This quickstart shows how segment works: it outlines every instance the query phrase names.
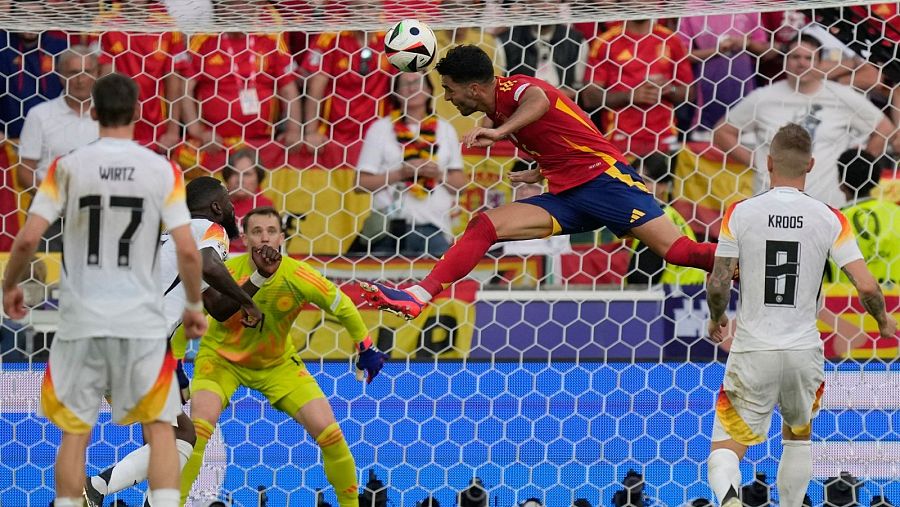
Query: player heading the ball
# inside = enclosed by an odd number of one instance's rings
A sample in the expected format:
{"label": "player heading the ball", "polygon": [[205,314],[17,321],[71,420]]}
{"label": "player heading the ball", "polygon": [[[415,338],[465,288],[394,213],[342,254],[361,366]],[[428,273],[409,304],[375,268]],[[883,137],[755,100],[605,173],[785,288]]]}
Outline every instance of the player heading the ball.
{"label": "player heading the ball", "polygon": [[423,281],[405,290],[390,288],[380,284],[362,284],[368,304],[410,319],[416,317],[430,300],[450,285],[468,274],[495,242],[543,238],[559,234],[571,234],[595,230],[605,226],[619,236],[629,234],[636,237],[669,263],[710,270],[713,264],[715,244],[696,242],[684,236],[675,224],[666,217],[636,171],[628,164],[620,151],[606,140],[584,111],[558,89],[539,79],[523,75],[494,76],[492,62],[484,51],[472,44],[454,47],[437,65],[446,98],[465,116],[478,112],[485,113],[487,122],[464,135],[465,145],[486,148],[503,139],[508,139],[537,162],[537,168],[510,174],[510,181],[533,183],[547,180],[550,191],[477,214],[469,223],[463,235],[445,254]]}

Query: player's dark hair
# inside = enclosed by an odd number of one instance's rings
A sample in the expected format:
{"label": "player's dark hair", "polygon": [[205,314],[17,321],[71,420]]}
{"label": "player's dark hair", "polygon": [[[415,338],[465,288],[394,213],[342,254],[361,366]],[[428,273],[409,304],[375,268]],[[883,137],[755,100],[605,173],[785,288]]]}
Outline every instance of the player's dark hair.
{"label": "player's dark hair", "polygon": [[494,79],[494,73],[493,64],[489,56],[480,48],[474,45],[460,45],[450,50],[445,57],[438,62],[436,69],[442,76],[447,76],[457,83],[470,83],[475,82],[484,84],[490,82]]}
{"label": "player's dark hair", "polygon": [[139,91],[135,82],[127,76],[117,73],[112,73],[97,80],[94,85],[92,91],[93,106],[96,110],[97,120],[101,127],[116,127],[127,126],[133,122],[138,102]]}
{"label": "player's dark hair", "polygon": [[228,159],[228,164],[223,167],[222,172],[223,181],[226,181],[234,175],[239,173],[234,168],[238,161],[244,159],[248,159],[254,164],[253,168],[257,176],[258,183],[261,187],[266,175],[266,171],[257,162],[257,152],[251,148],[241,148],[230,155]]}
{"label": "player's dark hair", "polygon": [[641,158],[637,158],[634,163],[634,167],[646,178],[658,183],[670,183],[673,178],[671,170],[671,156],[662,153],[656,152]]}
{"label": "player's dark hair", "polygon": [[215,178],[207,176],[195,178],[186,185],[186,202],[190,212],[207,210],[211,204],[221,198],[222,195],[227,193],[221,181]]}
{"label": "player's dark hair", "polygon": [[284,232],[284,227],[282,222],[281,215],[276,209],[270,206],[260,206],[262,207],[257,207],[249,211],[242,220],[242,229],[246,234],[250,218],[256,216],[271,216],[276,218],[279,225],[280,232]]}
{"label": "player's dark hair", "polygon": [[882,164],[874,156],[862,149],[855,148],[844,151],[838,159],[838,175],[841,185],[847,190],[855,194],[857,198],[868,197],[880,180],[882,169]]}

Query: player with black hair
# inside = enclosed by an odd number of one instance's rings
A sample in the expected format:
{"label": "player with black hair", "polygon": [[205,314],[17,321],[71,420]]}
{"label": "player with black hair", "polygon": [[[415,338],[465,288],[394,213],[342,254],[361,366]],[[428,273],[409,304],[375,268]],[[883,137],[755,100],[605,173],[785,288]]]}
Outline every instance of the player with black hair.
{"label": "player with black hair", "polygon": [[469,223],[464,233],[420,284],[401,290],[377,284],[362,284],[369,305],[398,314],[408,319],[415,318],[432,298],[470,272],[495,242],[543,238],[553,235],[591,231],[605,226],[618,236],[631,235],[640,239],[653,251],[671,263],[711,270],[713,263],[715,245],[699,244],[686,236],[667,218],[637,173],[626,161],[623,155],[600,132],[581,108],[556,88],[539,79],[523,75],[495,77],[491,60],[483,50],[472,44],[454,47],[437,65],[446,97],[464,116],[483,111],[493,126],[476,127],[464,136],[464,144],[487,149],[499,140],[508,139],[537,162],[538,168],[510,174],[510,181],[532,183],[547,179],[549,192],[511,203],[477,214]]}

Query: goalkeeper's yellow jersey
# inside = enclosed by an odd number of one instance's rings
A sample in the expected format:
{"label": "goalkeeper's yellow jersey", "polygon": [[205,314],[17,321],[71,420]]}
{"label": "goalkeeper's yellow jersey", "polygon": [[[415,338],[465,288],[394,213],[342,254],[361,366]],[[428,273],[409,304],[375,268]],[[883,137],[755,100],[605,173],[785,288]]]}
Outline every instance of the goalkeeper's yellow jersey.
{"label": "goalkeeper's yellow jersey", "polygon": [[[853,229],[860,249],[873,276],[881,283],[900,283],[900,206],[891,202],[870,198],[861,200],[842,209]],[[848,281],[847,275],[830,263],[833,281]]]}
{"label": "goalkeeper's yellow jersey", "polygon": [[[289,334],[294,321],[306,304],[311,303],[337,318],[346,329],[356,344],[362,341],[368,332],[360,314],[352,300],[314,268],[303,262],[284,256],[279,268],[253,297],[254,301],[265,316],[262,329],[244,328],[240,322],[241,311],[222,323],[210,319],[209,329],[201,341],[201,350],[209,346],[225,359],[247,368],[262,369],[278,364],[288,359],[297,350]],[[229,259],[225,265],[239,284],[243,284],[257,268],[252,264],[250,255],[246,254]]]}

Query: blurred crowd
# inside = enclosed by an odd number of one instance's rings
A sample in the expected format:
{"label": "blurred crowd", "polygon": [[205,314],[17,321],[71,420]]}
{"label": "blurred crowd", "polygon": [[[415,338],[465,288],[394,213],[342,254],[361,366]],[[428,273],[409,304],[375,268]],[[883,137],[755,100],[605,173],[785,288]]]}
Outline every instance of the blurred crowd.
{"label": "blurred crowd", "polygon": [[[273,169],[352,169],[358,173],[354,192],[371,194],[372,209],[346,254],[438,258],[453,240],[451,218],[459,214],[459,194],[468,186],[477,185],[468,151],[459,145],[460,136],[475,124],[444,101],[436,74],[397,74],[383,52],[384,33],[355,31],[315,34],[283,30],[315,12],[388,21],[387,6],[370,1],[310,2],[299,0],[185,0],[78,1],[65,4],[95,14],[98,27],[115,26],[122,16],[159,32],[126,33],[110,29],[92,33],[51,32],[0,32],[0,74],[6,87],[0,98],[0,120],[3,126],[0,250],[8,250],[29,202],[53,158],[97,139],[97,125],[89,116],[93,80],[112,71],[132,76],[140,87],[141,113],[135,140],[177,161],[189,177],[208,173],[219,174],[232,193],[238,216],[259,205],[270,205],[272,194],[292,191],[266,182]],[[813,134],[816,163],[806,192],[836,207],[852,207],[889,193],[873,192],[882,174],[895,177],[900,141],[900,95],[893,77],[801,11],[708,15],[681,18],[504,27],[483,22],[503,20],[503,13],[538,6],[551,17],[570,7],[566,2],[443,0],[470,9],[474,26],[437,31],[438,58],[456,44],[478,44],[493,58],[497,73],[535,75],[564,90],[592,115],[592,119],[655,185],[660,203],[697,234],[715,239],[716,214],[730,201],[766,188],[767,139],[785,122],[799,122]],[[705,177],[706,194],[716,192],[718,173],[676,172],[684,151],[718,162],[722,171],[745,168],[751,189],[725,189],[722,205],[706,218],[689,197],[671,208],[672,192],[688,178]],[[182,34],[163,30],[184,15],[199,21],[241,16],[271,26],[271,33]],[[53,1],[18,0],[0,2],[7,15],[59,16]],[[899,224],[878,224],[879,254],[896,263]],[[897,3],[867,6],[869,16],[900,34]],[[556,254],[566,251],[567,244],[535,244],[533,252]],[[59,228],[47,235],[47,250],[60,249]],[[415,8],[441,10],[440,0],[417,2]],[[861,231],[876,236],[867,214],[858,224]],[[523,188],[514,190],[510,197],[542,190]],[[900,268],[884,276],[897,281]],[[890,207],[880,217],[899,215]]]}

